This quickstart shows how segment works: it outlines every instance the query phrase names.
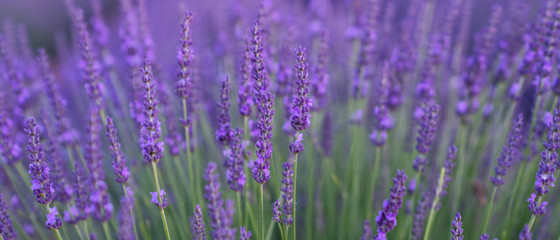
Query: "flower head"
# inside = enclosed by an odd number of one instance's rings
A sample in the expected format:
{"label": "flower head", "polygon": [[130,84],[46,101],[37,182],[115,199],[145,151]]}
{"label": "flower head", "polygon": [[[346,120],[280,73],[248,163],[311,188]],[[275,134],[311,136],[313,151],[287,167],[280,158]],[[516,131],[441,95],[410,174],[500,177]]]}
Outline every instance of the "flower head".
{"label": "flower head", "polygon": [[151,64],[149,59],[146,59],[144,66],[141,71],[142,73],[142,78],[144,85],[144,98],[143,102],[144,106],[144,113],[145,119],[142,124],[140,144],[144,160],[149,163],[153,162],[157,163],[162,159],[164,150],[164,142],[159,141],[161,134],[161,123],[158,119],[158,107],[157,109],[158,102],[155,88],[155,84],[153,80],[152,69]]}
{"label": "flower head", "polygon": [[46,229],[55,230],[59,229],[62,225],[62,219],[57,215],[59,214],[56,207],[52,207],[54,208],[49,208],[49,213],[46,215],[47,219],[45,225],[45,227]]}
{"label": "flower head", "polygon": [[491,177],[492,182],[495,186],[499,186],[504,184],[503,178],[506,174],[508,168],[511,167],[513,161],[518,150],[519,142],[521,139],[521,132],[523,127],[523,123],[522,114],[519,114],[515,120],[515,123],[512,130],[508,137],[507,141],[507,145],[503,146],[502,152],[498,160],[498,164],[495,168],[495,174],[497,175]]}
{"label": "flower head", "polygon": [[40,143],[39,128],[34,118],[28,118],[26,125],[25,132],[28,136],[28,146],[27,144],[28,157],[30,161],[28,174],[29,173],[31,177],[31,188],[36,199],[40,204],[47,205],[53,201],[55,196],[53,185],[50,180],[50,169],[45,161],[45,154],[43,144]]}
{"label": "flower head", "polygon": [[396,218],[400,209],[402,205],[403,199],[402,199],[406,194],[406,188],[405,183],[407,179],[407,176],[403,170],[397,170],[397,176],[393,180],[394,185],[391,189],[389,199],[384,200],[382,210],[379,210],[379,213],[375,220],[376,220],[377,230],[378,233],[375,237],[375,239],[383,240],[386,239],[386,234],[393,229],[397,224],[397,220]]}
{"label": "flower head", "polygon": [[452,222],[452,230],[451,228],[452,238],[454,240],[463,240],[464,236],[463,237],[462,220],[461,215],[458,211],[455,218]]}
{"label": "flower head", "polygon": [[10,240],[17,239],[17,232],[15,232],[13,227],[11,218],[10,217],[7,212],[7,210],[6,201],[5,203],[1,194],[0,197],[0,235],[6,240]]}
{"label": "flower head", "polygon": [[[163,209],[167,207],[168,206],[168,202],[166,197],[166,193],[164,189],[160,189],[159,194],[157,193],[159,192],[150,192],[151,196],[151,202],[153,203],[159,208]],[[161,205],[159,199],[161,196]]]}
{"label": "flower head", "polygon": [[126,165],[126,160],[123,153],[119,142],[117,138],[117,131],[112,118],[107,117],[106,130],[106,135],[108,139],[110,144],[109,148],[111,151],[111,156],[113,157],[113,161],[112,165],[113,167],[113,171],[116,177],[116,181],[122,184],[127,183],[130,173]]}
{"label": "flower head", "polygon": [[202,212],[200,206],[197,204],[195,208],[194,215],[195,215],[194,220],[194,236],[196,240],[206,240],[205,229],[204,220],[203,222]]}

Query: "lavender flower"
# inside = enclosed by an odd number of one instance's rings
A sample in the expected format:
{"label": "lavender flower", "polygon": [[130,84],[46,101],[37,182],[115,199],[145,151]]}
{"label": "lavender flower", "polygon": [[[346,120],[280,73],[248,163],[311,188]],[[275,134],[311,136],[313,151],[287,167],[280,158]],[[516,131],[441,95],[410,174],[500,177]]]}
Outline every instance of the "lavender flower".
{"label": "lavender flower", "polygon": [[378,105],[374,109],[375,127],[370,136],[370,139],[375,146],[382,146],[385,144],[387,137],[387,131],[391,129],[394,125],[394,121],[390,114],[388,103],[389,99],[389,65],[386,61],[383,68],[383,76],[380,83],[378,99]]}
{"label": "lavender flower", "polygon": [[86,92],[89,96],[99,108],[102,108],[101,95],[102,97],[100,82],[99,67],[99,63],[94,55],[92,41],[85,22],[83,10],[79,8],[71,9],[72,13],[72,20],[78,36],[78,41],[80,49],[80,61],[79,66],[84,78]]}
{"label": "lavender flower", "polygon": [[206,240],[205,229],[202,213],[200,206],[197,204],[195,208],[194,215],[195,215],[194,220],[194,238],[197,240]]}
{"label": "lavender flower", "polygon": [[10,217],[7,212],[7,209],[6,202],[4,202],[3,197],[4,196],[0,195],[0,236],[1,236],[6,240],[12,240],[17,239],[17,232],[15,232],[13,227],[11,218]]}
{"label": "lavender flower", "polygon": [[403,170],[397,170],[397,176],[393,178],[393,182],[394,186],[391,188],[390,197],[388,200],[384,200],[382,210],[380,210],[378,215],[375,220],[376,220],[377,230],[377,234],[373,239],[380,240],[386,240],[386,234],[393,229],[397,224],[397,220],[396,218],[400,209],[402,205],[402,199],[406,194],[406,188],[405,183],[407,179],[407,176]]}
{"label": "lavender flower", "polygon": [[157,106],[158,102],[156,93],[155,84],[153,80],[151,63],[149,59],[146,59],[143,69],[141,70],[142,74],[142,78],[144,85],[144,99],[143,103],[145,120],[142,124],[140,144],[144,160],[149,163],[157,163],[162,159],[164,150],[164,142],[160,142],[159,139],[161,136],[161,123],[158,119],[158,110]]}
{"label": "lavender flower", "polygon": [[489,235],[485,233],[484,233],[480,236],[479,240],[488,240],[489,239]]}
{"label": "lavender flower", "polygon": [[247,46],[244,51],[242,55],[242,59],[241,63],[240,72],[238,95],[238,104],[239,112],[243,117],[247,117],[251,115],[253,102],[251,91],[250,75],[251,59],[251,54],[250,41],[247,41]]}
{"label": "lavender flower", "polygon": [[[158,192],[150,192],[151,196],[151,202],[155,204],[158,208],[163,209],[164,209],[168,206],[168,202],[166,196],[165,198],[166,194],[165,190],[161,189],[158,196]],[[161,205],[158,198],[160,197],[161,195]]]}
{"label": "lavender flower", "polygon": [[529,229],[528,225],[525,225],[523,229],[519,235],[519,240],[532,240],[532,235]]}
{"label": "lavender flower", "polygon": [[372,235],[372,231],[371,227],[370,222],[369,220],[364,220],[363,227],[362,235],[360,239],[361,240],[370,240]]}
{"label": "lavender flower", "polygon": [[117,217],[119,228],[118,232],[119,234],[119,239],[126,240],[131,240],[135,239],[134,226],[134,221],[133,217],[132,212],[134,208],[134,199],[132,190],[128,187],[124,190],[128,193],[121,198],[119,211]]}
{"label": "lavender flower", "polygon": [[463,240],[464,236],[463,237],[462,220],[461,215],[458,211],[455,218],[452,222],[452,230],[451,228],[452,238],[454,240]]}
{"label": "lavender flower", "polygon": [[281,223],[281,216],[280,203],[280,199],[277,199],[274,203],[272,209],[272,220],[279,224]]}
{"label": "lavender flower", "polygon": [[491,179],[492,183],[496,186],[500,186],[504,184],[503,178],[506,174],[508,168],[511,167],[513,161],[518,150],[517,149],[519,145],[519,141],[521,140],[521,133],[523,126],[523,121],[522,114],[519,114],[515,120],[514,126],[509,135],[507,141],[507,145],[503,146],[502,152],[498,160],[498,164],[495,169],[496,176],[492,176]]}
{"label": "lavender flower", "polygon": [[289,149],[292,153],[296,154],[300,152],[304,151],[303,137],[303,133],[299,132],[296,132],[295,134],[295,138],[294,142],[290,143]]}
{"label": "lavender flower", "polygon": [[231,139],[231,131],[229,109],[230,105],[229,94],[230,88],[229,81],[229,77],[227,76],[222,82],[222,86],[220,90],[220,102],[218,105],[219,109],[218,124],[218,128],[215,133],[217,140],[224,146],[228,146]]}
{"label": "lavender flower", "polygon": [[231,225],[234,211],[233,202],[228,200],[224,210],[224,202],[222,198],[222,194],[220,191],[220,183],[218,180],[218,175],[216,172],[217,166],[214,162],[210,162],[206,168],[203,177],[207,184],[204,188],[205,192],[204,197],[207,201],[208,213],[210,217],[210,222],[213,230],[211,232],[212,237],[219,240],[224,239],[233,239],[235,235],[235,229],[231,229]]}
{"label": "lavender flower", "polygon": [[113,216],[113,206],[110,200],[110,198],[107,192],[107,185],[104,180],[103,160],[103,156],[101,152],[101,141],[100,136],[101,126],[101,122],[99,118],[99,110],[95,107],[90,110],[89,118],[88,139],[85,149],[86,154],[85,157],[86,163],[91,176],[89,184],[91,189],[90,201],[90,205],[87,209],[95,220],[102,222],[106,222]]}
{"label": "lavender flower", "polygon": [[54,230],[59,229],[62,225],[62,220],[61,218],[57,216],[59,214],[56,207],[50,208],[49,206],[49,212],[47,215],[46,214],[47,220],[45,224],[45,228],[50,230]]}
{"label": "lavender flower", "polygon": [[[446,190],[449,184],[452,179],[451,174],[452,176],[453,169],[456,164],[455,165],[454,159],[456,158],[457,154],[457,148],[454,146],[450,146],[448,149],[446,160],[444,161],[443,166],[445,169],[445,173],[444,175],[442,187],[439,196],[440,199],[447,194]],[[439,205],[435,207],[439,210],[440,205]]]}
{"label": "lavender flower", "polygon": [[166,88],[163,88],[163,94],[161,94],[161,104],[163,108],[163,112],[165,119],[165,125],[167,130],[165,138],[165,142],[168,147],[169,145],[169,153],[175,157],[179,155],[185,146],[183,143],[183,139],[180,132],[178,130],[178,126],[176,120],[175,110],[172,103],[169,98],[170,94]]}
{"label": "lavender flower", "polygon": [[113,161],[112,165],[113,167],[113,171],[116,177],[116,181],[122,184],[126,184],[130,175],[130,174],[126,165],[126,160],[123,153],[119,142],[117,138],[117,131],[112,118],[107,117],[106,130],[106,135],[108,138],[110,144],[109,148],[111,151],[111,156],[113,157]]}
{"label": "lavender flower", "polygon": [[243,151],[242,138],[243,130],[238,128],[237,128],[231,132],[230,140],[229,142],[230,146],[228,150],[227,159],[224,164],[226,168],[226,175],[227,181],[231,189],[237,192],[242,191],[245,185],[246,179],[245,175],[243,171],[244,167],[244,162],[242,157]]}
{"label": "lavender flower", "polygon": [[[554,186],[554,183],[556,179],[554,175],[557,169],[558,156],[557,151],[560,146],[560,107],[554,108],[553,121],[549,123],[548,139],[543,144],[545,149],[541,153],[541,160],[538,171],[536,175],[536,180],[534,186],[534,191],[531,196],[527,201],[529,202],[529,208],[533,215],[537,216],[542,215],[546,212],[546,207],[548,203],[545,201],[540,202],[543,196],[549,192],[549,188]],[[539,200],[535,201],[538,195]]]}
{"label": "lavender flower", "polygon": [[15,135],[13,131],[14,127],[14,123],[5,106],[6,106],[5,96],[0,92],[0,146],[0,153],[4,159],[6,159],[8,163],[12,164],[16,163],[19,159],[19,154],[22,152],[19,146],[14,140],[14,135]]}
{"label": "lavender flower", "polygon": [[193,16],[191,11],[187,10],[181,24],[180,38],[180,42],[181,46],[177,54],[177,59],[179,67],[177,74],[179,78],[175,86],[176,90],[176,95],[183,100],[187,100],[192,94],[192,71],[191,67],[192,63],[192,55],[193,51],[192,48],[191,31],[190,27]]}
{"label": "lavender flower", "polygon": [[249,240],[252,235],[251,231],[248,231],[244,228],[246,227],[240,227],[240,240]]}
{"label": "lavender flower", "polygon": [[431,195],[432,195],[430,190],[425,190],[422,195],[420,201],[419,201],[414,214],[412,232],[411,239],[415,240],[416,239],[422,239],[422,235],[424,230],[424,222],[426,218],[427,214],[426,214],[429,206],[432,202]]}
{"label": "lavender flower", "polygon": [[55,194],[54,188],[50,180],[50,169],[45,161],[44,162],[45,154],[43,144],[40,143],[39,128],[34,118],[29,118],[26,123],[25,133],[28,135],[28,146],[27,144],[28,157],[30,161],[28,174],[29,173],[31,177],[31,188],[36,199],[40,204],[49,205],[54,200]]}
{"label": "lavender flower", "polygon": [[73,190],[67,182],[64,172],[64,164],[58,154],[57,150],[56,138],[51,130],[45,120],[45,124],[47,131],[47,136],[48,136],[46,153],[47,161],[52,167],[51,175],[51,179],[53,183],[53,187],[55,191],[55,200],[56,200],[62,203],[66,203],[71,200]]}
{"label": "lavender flower", "polygon": [[89,195],[90,191],[88,187],[89,176],[87,174],[80,165],[81,164],[76,164],[74,173],[75,179],[73,187],[74,199],[75,204],[69,207],[68,211],[64,211],[64,221],[72,224],[76,224],[81,221],[87,219],[89,213],[86,209],[89,203]]}
{"label": "lavender flower", "polygon": [[419,127],[418,132],[419,136],[416,138],[417,142],[416,149],[419,154],[413,161],[413,170],[421,172],[424,166],[428,164],[427,154],[429,153],[432,144],[435,137],[436,127],[440,106],[432,100],[431,100],[424,103],[423,110],[423,114],[419,121]]}
{"label": "lavender flower", "polygon": [[293,178],[294,174],[293,167],[293,163],[289,160],[282,165],[283,169],[282,174],[285,177],[281,180],[283,185],[281,187],[283,203],[283,210],[285,215],[284,222],[287,225],[291,225],[293,222],[293,212],[295,203],[293,197],[293,183],[294,185]]}
{"label": "lavender flower", "polygon": [[305,48],[300,46],[299,48],[294,50],[296,55],[297,61],[295,65],[297,72],[296,89],[295,87],[296,94],[294,97],[292,107],[292,115],[290,119],[292,127],[298,132],[303,131],[309,127],[310,123],[310,118],[309,113],[313,105],[309,96],[310,88],[310,83],[308,77],[308,65],[306,62],[306,57]]}
{"label": "lavender flower", "polygon": [[327,103],[326,98],[328,88],[329,80],[329,75],[326,68],[327,68],[329,56],[329,48],[328,44],[329,32],[326,30],[322,30],[320,37],[319,49],[317,57],[317,64],[315,70],[315,76],[311,84],[311,90],[314,100],[311,101],[314,103],[313,110],[319,110],[320,108],[324,108]]}
{"label": "lavender flower", "polygon": [[272,156],[273,147],[272,146],[272,136],[274,109],[274,95],[268,90],[269,82],[266,74],[263,49],[262,44],[262,31],[258,22],[255,22],[254,26],[251,32],[252,36],[251,41],[252,45],[251,50],[253,54],[251,61],[253,64],[252,74],[254,81],[254,95],[257,108],[260,114],[260,120],[258,124],[258,127],[260,131],[258,139],[256,143],[256,152],[257,158],[254,163],[254,166],[252,170],[252,177],[260,184],[265,184],[270,178],[270,159]]}

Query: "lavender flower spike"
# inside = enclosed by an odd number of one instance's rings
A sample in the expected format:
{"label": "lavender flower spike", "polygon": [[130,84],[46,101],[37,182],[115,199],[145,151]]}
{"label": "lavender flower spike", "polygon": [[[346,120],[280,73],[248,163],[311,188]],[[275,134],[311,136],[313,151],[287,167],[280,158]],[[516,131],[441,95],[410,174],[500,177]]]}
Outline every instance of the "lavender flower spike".
{"label": "lavender flower spike", "polygon": [[246,227],[240,227],[240,240],[249,240],[252,235],[251,231],[248,231],[244,228]]}
{"label": "lavender flower spike", "polygon": [[492,183],[496,186],[500,186],[504,184],[503,178],[506,174],[507,170],[511,166],[517,151],[518,151],[519,142],[521,139],[521,133],[523,126],[523,119],[522,114],[519,114],[515,120],[515,124],[507,140],[507,145],[503,147],[502,152],[498,160],[498,164],[495,168],[495,174],[497,175],[491,177]]}
{"label": "lavender flower spike", "polygon": [[488,240],[489,239],[489,235],[485,233],[484,233],[480,236],[479,240]]}
{"label": "lavender flower spike", "polygon": [[0,236],[1,236],[6,240],[12,240],[17,239],[17,232],[15,232],[13,227],[11,218],[10,217],[7,212],[7,208],[6,204],[3,200],[3,198],[1,194],[0,197]]}
{"label": "lavender flower spike", "polygon": [[[168,202],[166,197],[166,193],[162,188],[159,192],[159,194],[158,196],[158,192],[150,192],[151,196],[151,202],[155,204],[158,208],[163,209],[164,209],[168,206]],[[159,197],[160,197],[161,195],[161,205],[158,198]]]}
{"label": "lavender flower spike", "polygon": [[195,215],[194,220],[194,238],[197,240],[206,240],[205,229],[204,220],[203,222],[202,212],[200,206],[197,204],[195,208],[194,215]]}
{"label": "lavender flower spike", "polygon": [[278,199],[273,203],[272,212],[272,220],[277,223],[280,224],[281,222],[281,216],[280,203],[280,199]]}
{"label": "lavender flower spike", "polygon": [[539,216],[545,214],[548,202],[544,201],[541,202],[542,197],[549,192],[549,188],[554,186],[554,183],[556,179],[554,175],[557,169],[558,156],[557,151],[560,146],[560,107],[554,108],[553,121],[549,123],[548,137],[543,144],[545,149],[541,153],[541,160],[534,185],[534,191],[531,196],[527,201],[529,202],[529,208],[534,216]]}
{"label": "lavender flower spike", "polygon": [[81,221],[87,219],[89,212],[85,211],[89,203],[89,193],[90,191],[87,186],[87,182],[89,177],[83,169],[80,164],[75,163],[75,169],[74,174],[76,178],[73,185],[74,200],[75,204],[69,207],[68,211],[64,211],[64,221],[65,221],[71,224],[76,224]]}
{"label": "lavender flower spike", "polygon": [[458,211],[455,218],[452,222],[452,227],[451,231],[452,235],[452,240],[463,240],[464,236],[463,237],[462,220],[461,215]]}
{"label": "lavender flower spike", "polygon": [[250,78],[251,56],[251,52],[250,43],[251,42],[247,41],[247,46],[244,51],[242,55],[243,59],[241,62],[239,83],[238,96],[238,104],[239,112],[241,116],[246,117],[250,116],[252,112],[253,99],[251,95]]}
{"label": "lavender flower spike", "polygon": [[134,199],[132,190],[128,187],[124,190],[128,193],[121,198],[121,202],[119,211],[117,217],[119,228],[119,239],[126,240],[135,240],[134,225],[134,221],[133,217],[132,212],[134,208]]}
{"label": "lavender flower spike", "polygon": [[372,235],[372,231],[371,227],[370,222],[369,220],[365,220],[363,224],[363,228],[362,235],[360,239],[361,240],[370,240]]}
{"label": "lavender flower spike", "polygon": [[267,182],[270,178],[270,159],[272,156],[273,147],[272,146],[272,136],[274,109],[274,95],[268,90],[269,82],[266,74],[262,41],[262,30],[258,22],[256,22],[251,32],[252,33],[251,42],[252,45],[251,50],[253,54],[251,61],[253,63],[252,76],[254,80],[254,84],[253,86],[255,91],[254,95],[257,108],[260,114],[260,119],[258,123],[259,135],[256,144],[256,152],[257,158],[254,163],[254,166],[252,170],[252,176],[258,183],[263,184]]}
{"label": "lavender flower spike", "polygon": [[243,190],[246,182],[246,177],[243,170],[244,169],[243,150],[242,140],[243,130],[238,128],[234,129],[236,130],[231,131],[229,145],[230,143],[229,150],[228,148],[229,154],[225,157],[229,159],[227,159],[224,164],[226,168],[226,175],[227,181],[231,189],[238,192]]}
{"label": "lavender flower spike", "polygon": [[106,130],[106,135],[108,138],[110,144],[109,148],[111,151],[111,155],[113,158],[113,162],[112,164],[114,173],[116,177],[116,181],[122,184],[126,184],[130,175],[130,174],[126,165],[126,160],[123,153],[119,142],[117,138],[117,131],[112,118],[107,117]]}
{"label": "lavender flower spike", "polygon": [[525,225],[523,229],[519,235],[519,240],[532,240],[532,235],[529,229],[528,225]]}
{"label": "lavender flower spike", "polygon": [[192,53],[193,51],[191,45],[192,45],[190,24],[193,18],[193,15],[191,11],[187,10],[183,19],[181,23],[180,40],[181,47],[177,54],[177,59],[179,67],[177,71],[177,75],[179,78],[175,86],[176,90],[176,95],[182,99],[187,100],[192,94],[192,71],[191,67],[192,63]]}
{"label": "lavender flower spike", "polygon": [[56,207],[55,207],[47,209],[50,212],[46,215],[47,219],[45,226],[46,229],[52,230],[59,229],[62,225],[62,220],[61,218],[57,216],[59,214]]}
{"label": "lavender flower spike", "polygon": [[222,82],[222,86],[220,90],[220,102],[218,105],[219,109],[218,122],[218,128],[215,133],[217,140],[224,146],[228,146],[231,139],[231,133],[230,120],[231,122],[229,111],[230,104],[229,95],[230,89],[229,78],[227,75]]}
{"label": "lavender flower spike", "polygon": [[295,50],[297,61],[295,65],[294,65],[297,71],[296,87],[295,89],[296,93],[293,100],[292,107],[292,115],[290,119],[292,127],[298,132],[302,131],[309,127],[310,123],[310,118],[309,113],[313,105],[309,96],[310,88],[310,83],[308,77],[308,70],[309,66],[306,62],[306,57],[305,48],[301,46]]}
{"label": "lavender flower spike", "polygon": [[144,85],[144,100],[143,100],[145,120],[142,124],[140,144],[144,160],[149,163],[157,163],[162,159],[164,150],[164,142],[159,141],[161,134],[161,123],[158,119],[158,109],[157,107],[158,103],[154,80],[153,79],[151,63],[149,59],[146,59],[144,66],[141,71],[142,73],[142,78]]}
{"label": "lavender flower spike", "polygon": [[402,206],[403,198],[406,194],[406,188],[405,183],[407,179],[407,176],[403,170],[397,170],[397,176],[393,180],[394,185],[391,189],[390,194],[390,198],[385,200],[383,203],[383,208],[379,211],[379,215],[376,217],[377,233],[372,239],[379,240],[386,240],[386,234],[393,229],[397,224],[397,220],[396,218],[401,207]]}
{"label": "lavender flower spike", "polygon": [[281,189],[283,201],[283,211],[286,216],[284,219],[284,223],[289,226],[293,223],[294,199],[293,200],[294,176],[293,165],[292,161],[289,160],[281,166],[285,169],[281,172],[284,177],[281,181],[282,181],[282,185]]}
{"label": "lavender flower spike", "polygon": [[222,198],[222,194],[220,191],[220,183],[218,179],[218,174],[216,173],[217,167],[216,163],[210,162],[206,168],[203,177],[207,184],[204,188],[205,192],[204,197],[207,201],[208,212],[212,229],[211,234],[213,238],[218,240],[227,239],[231,239],[235,234],[235,229],[231,229],[231,222],[230,215],[232,217],[232,212],[227,212],[234,210],[233,206],[228,206],[232,204],[230,200],[226,202],[226,209],[223,208],[224,202]]}
{"label": "lavender flower spike", "polygon": [[422,172],[424,166],[428,164],[427,154],[429,153],[432,144],[435,137],[436,126],[438,118],[440,107],[434,100],[429,100],[424,103],[423,110],[423,114],[419,121],[419,125],[416,149],[419,154],[413,161],[413,168],[415,171]]}
{"label": "lavender flower spike", "polygon": [[53,185],[50,181],[50,170],[45,161],[45,154],[43,144],[40,143],[39,128],[34,118],[31,118],[27,120],[25,132],[28,136],[28,146],[27,144],[28,157],[30,161],[28,174],[29,173],[31,177],[31,188],[36,199],[41,205],[49,205],[54,199],[55,193]]}

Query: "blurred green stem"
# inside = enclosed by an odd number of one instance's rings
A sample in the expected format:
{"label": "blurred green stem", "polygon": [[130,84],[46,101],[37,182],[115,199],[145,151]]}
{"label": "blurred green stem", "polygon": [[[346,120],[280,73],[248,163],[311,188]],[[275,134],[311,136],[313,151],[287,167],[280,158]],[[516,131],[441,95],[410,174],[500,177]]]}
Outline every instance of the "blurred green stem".
{"label": "blurred green stem", "polygon": [[103,222],[102,225],[105,235],[107,240],[110,240],[111,238],[109,228],[107,222]]}
{"label": "blurred green stem", "polygon": [[367,206],[366,211],[367,209],[366,215],[367,219],[369,219],[375,214],[372,214],[373,203],[374,199],[375,188],[376,184],[377,176],[379,172],[380,164],[381,159],[380,158],[382,147],[376,147],[374,162],[372,172],[370,192],[368,192],[368,199]]}
{"label": "blurred green stem", "polygon": [[170,240],[170,236],[166,218],[165,214],[162,203],[163,204],[161,192],[159,184],[158,176],[157,171],[157,167],[155,162],[153,160],[151,164],[152,166],[154,177],[154,179],[156,186],[158,197],[158,201],[160,206],[158,207],[160,210],[161,215],[167,240]]}
{"label": "blurred green stem", "polygon": [[495,196],[497,191],[497,187],[495,186],[494,185],[493,189],[489,205],[486,216],[483,227],[482,232],[485,233],[488,225],[494,203]]}
{"label": "blurred green stem", "polygon": [[263,195],[263,184],[260,184],[260,203],[261,209],[260,207],[261,213],[261,219],[260,217],[261,225],[261,239],[263,240],[265,239],[264,224],[264,212]]}
{"label": "blurred green stem", "polygon": [[294,156],[294,177],[293,196],[293,227],[293,239],[295,240],[297,235],[296,226],[297,228],[296,219],[297,219],[296,215],[297,211],[296,202],[297,202],[296,198],[297,194],[296,190],[297,186],[297,167],[298,157],[298,153],[295,153]]}
{"label": "blurred green stem", "polygon": [[[192,154],[191,152],[190,145],[189,126],[187,122],[188,112],[186,99],[182,99],[183,114],[185,141],[186,139],[186,148],[187,156],[188,168],[190,184],[190,194],[195,195],[195,189],[194,191],[195,182],[193,164]],[[192,201],[193,207],[194,210],[196,203],[195,205],[196,200],[195,199],[193,195],[193,197]]]}
{"label": "blurred green stem", "polygon": [[438,206],[440,196],[443,186],[445,174],[445,169],[446,168],[442,167],[440,173],[438,184],[435,194],[434,199],[432,203],[425,232],[423,240],[424,239],[430,239],[429,237],[431,229],[432,224],[434,219],[436,210],[434,209]]}

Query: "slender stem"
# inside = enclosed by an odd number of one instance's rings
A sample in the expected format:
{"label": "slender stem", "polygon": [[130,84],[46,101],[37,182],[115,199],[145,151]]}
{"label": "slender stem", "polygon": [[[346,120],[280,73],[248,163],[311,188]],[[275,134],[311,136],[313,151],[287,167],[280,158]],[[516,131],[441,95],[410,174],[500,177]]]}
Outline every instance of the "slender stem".
{"label": "slender stem", "polygon": [[382,147],[376,147],[376,149],[374,161],[374,165],[372,170],[372,174],[370,191],[368,192],[369,200],[367,203],[367,210],[366,215],[369,220],[372,215],[372,208],[373,208],[372,204],[374,200],[375,187],[378,173],[379,173],[380,158],[381,152]]}
{"label": "slender stem", "polygon": [[296,195],[297,181],[297,169],[298,155],[296,152],[294,155],[294,177],[293,196],[293,239],[295,240],[297,235],[296,226],[297,226],[296,222],[297,216],[296,218],[297,209],[296,205],[297,205]]}
{"label": "slender stem", "polygon": [[88,239],[89,239],[89,232],[87,226],[87,224],[84,220],[83,224],[84,226],[84,230],[85,238]]}
{"label": "slender stem", "polygon": [[264,223],[264,212],[263,195],[263,184],[260,184],[260,196],[261,214],[261,239],[265,240]]}
{"label": "slender stem", "polygon": [[161,207],[163,202],[162,199],[159,183],[156,163],[152,161],[152,166],[154,177],[154,179],[156,186],[158,196],[158,200],[160,207],[159,207],[163,223],[166,236],[166,239],[169,240],[170,238],[170,236],[166,218],[165,213],[163,208]]}
{"label": "slender stem", "polygon": [[285,240],[285,237],[283,229],[281,224],[279,223],[278,222],[278,226],[280,230],[282,240]]}
{"label": "slender stem", "polygon": [[105,235],[107,240],[110,240],[111,238],[109,228],[107,222],[103,222],[102,224]]}
{"label": "slender stem", "polygon": [[497,191],[497,187],[495,186],[494,185],[491,197],[489,206],[487,212],[485,221],[483,227],[483,232],[487,232],[486,231],[488,225],[492,210],[496,193]]}
{"label": "slender stem", "polygon": [[[190,185],[191,189],[190,188],[191,193],[189,194],[195,195],[195,189],[194,191],[195,182],[193,165],[192,152],[191,154],[190,144],[189,127],[187,124],[188,111],[187,107],[187,103],[186,99],[182,99],[183,115],[183,120],[185,121],[184,126],[184,131],[186,143],[186,147],[187,157]],[[195,201],[193,196],[193,210],[195,207]]]}
{"label": "slender stem", "polygon": [[444,179],[445,175],[445,168],[441,168],[438,184],[431,207],[425,232],[423,240],[424,239],[430,239],[429,236],[431,229],[432,224],[435,216],[436,209],[435,209],[439,202],[439,197],[441,193],[443,186]]}

